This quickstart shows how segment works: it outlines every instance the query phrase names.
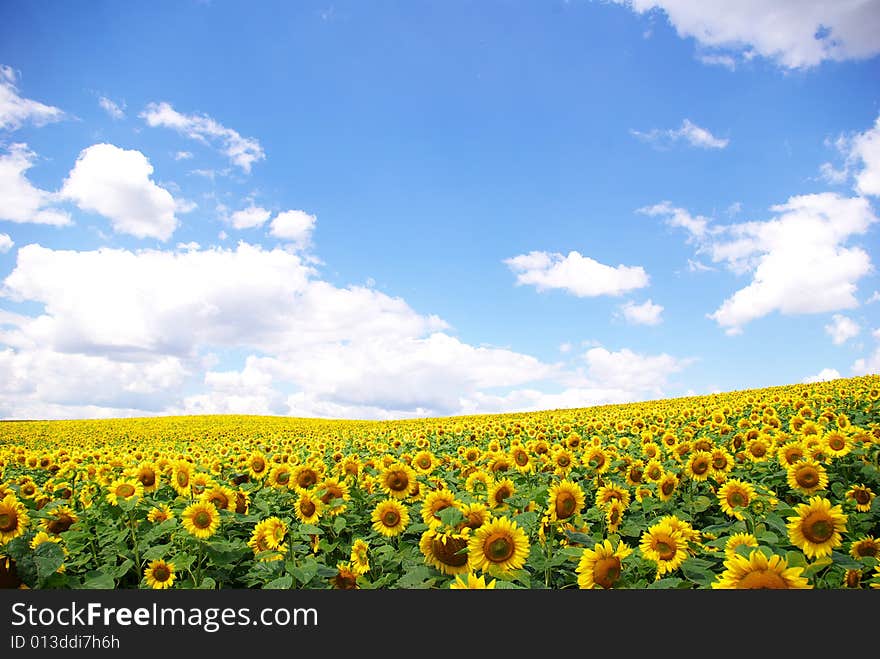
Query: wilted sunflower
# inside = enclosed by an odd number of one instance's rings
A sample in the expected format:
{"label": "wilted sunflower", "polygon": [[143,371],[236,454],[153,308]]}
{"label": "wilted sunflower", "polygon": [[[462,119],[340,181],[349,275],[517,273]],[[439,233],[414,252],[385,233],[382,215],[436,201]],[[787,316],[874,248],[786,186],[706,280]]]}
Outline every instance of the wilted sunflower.
{"label": "wilted sunflower", "polygon": [[756,491],[750,483],[736,479],[730,479],[723,484],[718,490],[717,495],[722,511],[729,516],[741,520],[745,519],[742,510],[747,509],[756,495]]}
{"label": "wilted sunflower", "polygon": [[409,494],[414,482],[416,482],[416,475],[414,470],[408,465],[402,462],[397,462],[387,466],[380,476],[380,486],[387,495],[396,499],[405,499]]}
{"label": "wilted sunflower", "polygon": [[423,533],[418,547],[425,558],[425,562],[446,575],[462,574],[468,572],[468,534],[444,533],[434,529],[429,529]]}
{"label": "wilted sunflower", "polygon": [[840,504],[833,506],[829,500],[819,496],[811,497],[808,504],[798,504],[795,508],[797,515],[788,518],[788,526],[789,538],[792,543],[801,549],[808,558],[819,558],[830,555],[833,549],[842,543],[842,533],[846,532],[847,515],[843,514]]}
{"label": "wilted sunflower", "polygon": [[659,523],[650,527],[647,531],[643,532],[640,542],[640,549],[643,556],[647,559],[657,564],[657,575],[659,579],[664,573],[675,571],[687,557],[687,543],[681,532],[664,523]]}
{"label": "wilted sunflower", "polygon": [[185,529],[191,534],[200,539],[206,539],[214,535],[219,527],[220,523],[220,515],[213,503],[200,501],[190,505],[184,509],[181,515],[182,523]]}
{"label": "wilted sunflower", "polygon": [[789,486],[793,489],[805,494],[812,494],[820,490],[824,490],[828,484],[828,475],[823,465],[811,458],[806,458],[791,465],[787,470],[787,481]]}
{"label": "wilted sunflower", "polygon": [[751,533],[736,533],[729,537],[725,545],[725,554],[728,559],[738,554],[737,548],[742,546],[756,548],[759,546],[757,538]]}
{"label": "wilted sunflower", "polygon": [[373,529],[382,535],[388,537],[396,536],[404,532],[410,520],[409,514],[405,506],[395,499],[388,499],[377,504],[372,513],[371,518]]}
{"label": "wilted sunflower", "polygon": [[454,580],[450,581],[449,589],[495,589],[497,579],[493,579],[487,583],[483,574],[478,576],[471,572],[466,575],[466,578],[462,578],[462,575],[456,575]]}
{"label": "wilted sunflower", "polygon": [[153,589],[166,589],[171,587],[174,583],[176,571],[174,563],[165,561],[160,559],[157,559],[150,562],[144,572],[144,577],[147,584]]}
{"label": "wilted sunflower", "polygon": [[846,498],[854,502],[856,510],[860,512],[869,512],[872,506],[872,502],[876,495],[870,488],[861,484],[858,484],[851,487],[846,493]]}
{"label": "wilted sunflower", "polygon": [[131,479],[118,479],[109,486],[106,500],[113,505],[118,505],[120,499],[127,500],[132,499],[136,501],[143,496],[143,486],[139,481]]}
{"label": "wilted sunflower", "polygon": [[319,520],[323,510],[323,504],[317,497],[313,497],[311,493],[305,489],[298,489],[298,496],[294,508],[294,512],[296,516],[302,523],[309,524],[314,524]]}
{"label": "wilted sunflower", "polygon": [[492,520],[475,531],[470,538],[468,545],[468,563],[473,570],[483,569],[491,574],[499,572],[505,573],[522,568],[530,552],[528,539],[525,533],[517,524],[506,517],[501,517]]}
{"label": "wilted sunflower", "polygon": [[585,495],[578,483],[565,479],[551,486],[548,493],[548,513],[550,521],[559,521],[567,519],[579,513],[583,509],[585,502]]}
{"label": "wilted sunflower", "polygon": [[426,495],[422,503],[421,510],[421,516],[424,523],[430,528],[436,528],[442,526],[442,521],[438,515],[442,510],[459,505],[454,494],[448,489],[442,488],[431,492]]}
{"label": "wilted sunflower", "polygon": [[774,555],[769,558],[761,551],[756,549],[751,551],[748,558],[738,554],[728,557],[724,562],[725,570],[712,585],[712,589],[811,589],[812,587],[802,575],[803,567],[788,567],[786,559],[781,556]]}
{"label": "wilted sunflower", "polygon": [[578,576],[577,581],[580,589],[592,589],[598,586],[604,589],[611,589],[621,576],[623,559],[630,555],[632,550],[623,543],[619,543],[616,550],[609,540],[605,539],[602,543],[596,543],[592,549],[585,548],[579,560],[576,572]]}

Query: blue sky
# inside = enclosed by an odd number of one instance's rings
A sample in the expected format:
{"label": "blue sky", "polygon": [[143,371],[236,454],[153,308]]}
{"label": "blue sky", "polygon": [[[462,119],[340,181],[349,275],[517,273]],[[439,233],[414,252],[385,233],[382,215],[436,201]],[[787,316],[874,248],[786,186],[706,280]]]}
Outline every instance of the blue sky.
{"label": "blue sky", "polygon": [[731,3],[685,0],[548,2],[305,2],[3,3],[0,21],[0,418],[60,418],[232,412],[354,418],[396,418],[575,407],[786,384],[880,372],[880,280],[876,268],[880,168],[880,2],[829,4],[804,0]]}

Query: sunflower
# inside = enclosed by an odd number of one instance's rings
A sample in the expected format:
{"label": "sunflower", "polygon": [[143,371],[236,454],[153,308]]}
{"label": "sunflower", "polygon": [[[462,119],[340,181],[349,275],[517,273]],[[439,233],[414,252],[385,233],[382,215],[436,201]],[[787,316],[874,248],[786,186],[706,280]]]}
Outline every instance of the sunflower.
{"label": "sunflower", "polygon": [[286,544],[277,542],[277,537],[273,536],[272,532],[264,522],[260,522],[255,527],[247,544],[252,550],[255,557],[261,562],[271,562],[281,560],[285,557],[288,548]]}
{"label": "sunflower", "polygon": [[421,450],[413,458],[412,465],[418,473],[426,475],[430,474],[433,471],[437,464],[437,459],[429,450]]}
{"label": "sunflower", "polygon": [[460,575],[456,575],[454,580],[449,585],[449,589],[495,589],[497,579],[493,579],[487,583],[483,575],[477,576],[472,572],[468,572],[465,579]]}
{"label": "sunflower", "polygon": [[608,529],[608,533],[617,533],[618,530],[622,521],[623,515],[626,510],[626,507],[621,500],[614,499],[605,507],[605,518]]}
{"label": "sunflower", "polygon": [[820,490],[824,490],[828,484],[828,478],[825,467],[810,457],[805,459],[795,463],[787,469],[787,481],[789,486],[793,489],[805,494],[812,494]]}
{"label": "sunflower", "polygon": [[142,484],[144,493],[151,493],[157,491],[161,486],[161,474],[157,467],[152,462],[143,462],[128,475],[132,476]]}
{"label": "sunflower", "polygon": [[687,543],[680,531],[665,523],[659,523],[650,527],[647,531],[643,532],[640,542],[640,549],[643,556],[647,559],[657,564],[657,578],[678,568],[688,555],[686,549]]}
{"label": "sunflower", "polygon": [[475,530],[484,525],[491,517],[490,511],[485,504],[478,502],[461,505],[461,510],[464,520],[456,527],[459,532],[466,527]]}
{"label": "sunflower", "polygon": [[409,514],[405,506],[396,499],[388,499],[377,504],[372,513],[371,518],[373,529],[382,535],[388,537],[396,536],[404,532],[410,520]]}
{"label": "sunflower", "polygon": [[323,504],[319,498],[315,497],[306,489],[298,489],[298,496],[294,508],[294,512],[297,518],[304,524],[315,524],[320,518],[323,512]]}
{"label": "sunflower", "polygon": [[593,549],[585,548],[579,560],[576,571],[579,589],[592,589],[598,586],[610,590],[619,579],[622,571],[622,562],[633,551],[623,543],[619,543],[616,550],[609,540],[605,538],[603,542],[594,544]]}
{"label": "sunflower", "polygon": [[511,479],[505,478],[493,484],[489,489],[487,496],[487,501],[490,508],[495,509],[506,509],[507,507],[505,500],[510,497],[515,493],[515,485]]}
{"label": "sunflower", "polygon": [[528,539],[525,533],[517,524],[506,517],[493,519],[473,533],[468,544],[468,562],[472,570],[481,569],[490,573],[500,572],[505,573],[522,568],[530,552]]}
{"label": "sunflower", "polygon": [[479,490],[488,493],[489,488],[495,479],[488,473],[482,469],[478,469],[467,476],[465,483],[465,489],[473,494]]}
{"label": "sunflower", "polygon": [[625,488],[612,483],[607,485],[600,486],[597,491],[595,499],[597,507],[604,508],[614,501],[619,501],[625,508],[629,505],[631,498],[629,491]]}
{"label": "sunflower", "polygon": [[443,533],[435,529],[429,529],[422,534],[419,545],[420,550],[424,557],[427,564],[432,566],[446,575],[455,575],[469,572],[468,561],[468,538],[469,532],[464,534]]}
{"label": "sunflower", "polygon": [[48,517],[44,518],[40,523],[40,527],[49,533],[55,535],[62,533],[68,530],[79,518],[75,512],[70,508],[64,505],[60,505],[55,507],[48,512]]}
{"label": "sunflower", "polygon": [[106,500],[113,505],[118,505],[120,499],[128,501],[132,498],[135,502],[143,496],[143,486],[138,480],[118,479],[109,486]]}
{"label": "sunflower", "polygon": [[750,483],[736,479],[730,479],[721,486],[717,493],[718,498],[722,509],[725,514],[740,520],[744,520],[742,509],[747,509],[756,495],[755,489]]}
{"label": "sunflower", "polygon": [[157,559],[150,562],[144,572],[144,577],[147,584],[153,589],[166,589],[171,587],[175,579],[175,566],[173,562],[167,562],[161,559]]}
{"label": "sunflower", "polygon": [[628,485],[634,487],[641,485],[644,479],[644,472],[645,464],[643,460],[638,459],[631,462],[627,467],[625,475],[625,478]]}
{"label": "sunflower", "polygon": [[842,586],[851,589],[861,589],[862,571],[859,569],[847,569],[842,581]]}
{"label": "sunflower", "polygon": [[671,472],[667,472],[657,483],[657,492],[658,498],[662,501],[667,501],[671,499],[675,492],[679,483],[679,479],[677,475]]}
{"label": "sunflower", "polygon": [[725,544],[725,554],[727,558],[730,558],[737,554],[737,548],[741,546],[756,548],[759,546],[757,538],[752,533],[735,533],[729,537]]}
{"label": "sunflower", "polygon": [[403,462],[397,462],[387,466],[380,476],[380,486],[387,495],[396,499],[404,499],[408,496],[413,485],[416,481],[416,475],[414,470],[410,466]]}
{"label": "sunflower", "polygon": [[19,487],[19,495],[24,498],[31,499],[36,497],[39,493],[39,488],[35,482],[28,477],[26,477],[21,483]]}
{"label": "sunflower", "polygon": [[350,562],[352,569],[360,575],[366,574],[370,569],[369,559],[368,554],[369,550],[369,546],[367,542],[361,539],[356,539],[352,546],[350,556]]}
{"label": "sunflower", "polygon": [[202,501],[212,502],[218,510],[228,510],[234,512],[236,507],[236,496],[234,491],[224,486],[216,485],[204,491],[199,498]]}
{"label": "sunflower", "polygon": [[734,460],[732,455],[724,447],[718,447],[710,450],[711,462],[711,476],[717,481],[723,480],[726,476],[734,468]]}
{"label": "sunflower", "polygon": [[148,521],[157,524],[174,518],[174,514],[168,506],[167,504],[160,504],[153,507],[149,512],[147,516]]}
{"label": "sunflower", "polygon": [[217,484],[208,472],[197,472],[192,475],[190,486],[192,494],[196,496],[200,496]]}
{"label": "sunflower", "polygon": [[272,487],[281,489],[290,488],[293,484],[292,476],[293,472],[292,468],[287,464],[279,464],[270,469],[267,479],[267,484]]}
{"label": "sunflower", "polygon": [[788,567],[786,559],[778,555],[774,555],[769,558],[761,551],[756,549],[751,551],[748,557],[738,554],[728,557],[724,564],[725,570],[712,585],[712,589],[811,589],[812,587],[802,574],[804,567]]}
{"label": "sunflower", "polygon": [[316,485],[322,477],[321,469],[316,464],[306,463],[294,466],[291,478],[294,487],[300,489],[309,489]]}
{"label": "sunflower", "polygon": [[255,531],[263,535],[269,549],[279,549],[282,545],[288,529],[286,523],[277,516],[272,516],[258,523],[255,527]]}
{"label": "sunflower", "polygon": [[802,460],[806,457],[806,452],[802,443],[798,440],[793,440],[785,443],[778,447],[776,451],[776,457],[781,466],[787,469],[796,463]]}
{"label": "sunflower", "polygon": [[585,451],[582,460],[582,464],[589,469],[591,473],[600,474],[606,473],[610,467],[611,461],[606,450],[599,446],[593,446]]}
{"label": "sunflower", "polygon": [[347,590],[354,590],[359,589],[357,582],[359,576],[357,572],[349,562],[339,562],[337,565],[337,571],[336,575],[332,577],[330,581],[334,589]]}
{"label": "sunflower", "polygon": [[819,496],[811,497],[808,504],[799,504],[794,508],[798,515],[788,518],[788,526],[789,538],[792,543],[801,549],[808,558],[819,558],[830,555],[833,549],[841,544],[842,540],[841,534],[846,531],[847,515],[843,514],[840,504],[833,506],[829,500]]}
{"label": "sunflower", "polygon": [[876,495],[870,488],[860,484],[851,487],[846,493],[846,498],[854,502],[856,510],[860,512],[869,512],[873,501]]}
{"label": "sunflower", "polygon": [[442,510],[459,505],[454,495],[450,490],[443,488],[428,493],[422,502],[421,511],[422,520],[430,529],[440,527],[443,523],[438,514]]}
{"label": "sunflower", "polygon": [[695,451],[690,456],[685,467],[685,473],[690,479],[700,482],[707,480],[711,472],[712,460],[711,452],[703,451]]}
{"label": "sunflower", "polygon": [[664,467],[660,461],[656,459],[650,459],[645,467],[644,474],[645,479],[649,482],[659,482],[663,477],[665,473]]}
{"label": "sunflower", "polygon": [[191,534],[200,539],[206,539],[214,535],[219,527],[220,521],[220,515],[213,503],[200,501],[190,505],[184,509],[181,515],[182,523],[185,529]]}
{"label": "sunflower", "polygon": [[172,465],[171,484],[179,496],[189,497],[191,493],[191,481],[193,468],[192,464],[184,460],[178,460]]}
{"label": "sunflower", "polygon": [[253,451],[248,457],[246,463],[247,470],[250,476],[255,480],[261,480],[268,475],[270,466],[267,458],[261,451]]}
{"label": "sunflower", "polygon": [[533,472],[534,466],[529,453],[523,446],[514,446],[510,452],[510,457],[517,470],[518,471],[523,474]]}
{"label": "sunflower", "polygon": [[578,483],[565,479],[551,487],[548,493],[548,512],[550,521],[559,521],[567,519],[579,513],[583,509],[585,502],[585,495]]}
{"label": "sunflower", "polygon": [[851,543],[850,548],[850,555],[856,560],[867,557],[872,557],[876,559],[880,559],[880,541],[869,535],[862,538]]}
{"label": "sunflower", "polygon": [[827,453],[835,458],[839,458],[845,456],[851,452],[854,447],[853,439],[850,435],[839,430],[834,430],[826,432],[822,439],[823,439],[824,448]]}

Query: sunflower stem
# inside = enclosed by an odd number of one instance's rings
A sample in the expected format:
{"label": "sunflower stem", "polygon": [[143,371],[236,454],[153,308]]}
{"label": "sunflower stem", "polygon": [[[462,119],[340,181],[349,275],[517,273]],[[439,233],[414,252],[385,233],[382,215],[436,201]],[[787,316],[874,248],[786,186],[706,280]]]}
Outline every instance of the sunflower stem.
{"label": "sunflower stem", "polygon": [[130,510],[129,513],[129,527],[133,544],[133,548],[135,560],[136,569],[139,575],[141,563],[138,540],[135,530],[134,510]]}

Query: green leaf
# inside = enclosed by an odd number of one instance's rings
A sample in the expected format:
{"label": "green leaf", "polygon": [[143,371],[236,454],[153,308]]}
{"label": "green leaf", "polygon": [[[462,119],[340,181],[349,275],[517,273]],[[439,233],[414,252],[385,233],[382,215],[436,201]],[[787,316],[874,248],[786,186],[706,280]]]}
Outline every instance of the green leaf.
{"label": "green leaf", "polygon": [[417,589],[429,588],[436,580],[432,578],[433,574],[429,568],[422,566],[414,566],[406,571],[406,572],[396,583],[396,587],[400,588]]}
{"label": "green leaf", "polygon": [[676,577],[667,577],[655,581],[648,585],[646,589],[677,589],[685,582],[681,579]]}
{"label": "green leaf", "polygon": [[811,564],[809,564],[803,572],[804,576],[810,576],[815,574],[833,563],[833,560],[828,556],[818,559]]}
{"label": "green leaf", "polygon": [[289,589],[293,582],[293,577],[290,575],[285,575],[275,579],[263,585],[262,589]]}
{"label": "green leaf", "polygon": [[765,515],[764,520],[768,526],[772,528],[776,531],[783,537],[788,537],[788,531],[786,522],[776,513],[771,512]]}
{"label": "green leaf", "polygon": [[629,521],[631,522],[624,523],[620,528],[619,531],[620,536],[633,537],[637,537],[641,536],[642,532],[642,526],[637,523]]}
{"label": "green leaf", "polygon": [[134,566],[134,562],[130,559],[126,559],[124,562],[107,570],[107,572],[112,578],[116,579],[120,578],[129,572],[132,567]]}
{"label": "green leaf", "polygon": [[206,577],[202,579],[201,583],[198,584],[197,589],[216,589],[216,583],[214,579],[210,577]]}
{"label": "green leaf", "polygon": [[341,516],[337,516],[334,520],[333,524],[333,528],[334,532],[338,534],[346,527],[347,523],[346,519]]}
{"label": "green leaf", "polygon": [[94,571],[87,573],[86,578],[82,585],[82,589],[114,589],[115,583],[113,579],[106,573],[97,571]]}
{"label": "green leaf", "polygon": [[46,579],[57,571],[64,561],[65,556],[62,548],[59,543],[49,542],[44,542],[37,546],[36,550],[34,550],[34,561],[36,566],[37,576],[41,581]]}
{"label": "green leaf", "polygon": [[455,506],[449,506],[436,513],[436,515],[441,521],[445,525],[449,527],[455,527],[464,520],[464,516],[459,508]]}
{"label": "green leaf", "polygon": [[536,524],[539,518],[539,513],[536,511],[528,511],[515,516],[513,519],[516,523],[528,533]]}
{"label": "green leaf", "polygon": [[756,535],[757,540],[761,543],[773,546],[777,545],[779,542],[779,538],[776,534],[769,531],[765,531]]}
{"label": "green leaf", "polygon": [[570,542],[585,546],[592,548],[595,544],[595,540],[593,536],[588,534],[566,530],[565,535]]}
{"label": "green leaf", "polygon": [[702,586],[708,586],[715,580],[716,575],[706,567],[707,562],[694,558],[688,558],[682,564],[680,568],[685,578],[692,582]]}
{"label": "green leaf", "polygon": [[172,547],[170,543],[161,544],[150,547],[142,554],[142,558],[149,561],[153,560],[160,559],[167,555]]}
{"label": "green leaf", "polygon": [[832,551],[832,557],[834,564],[846,569],[863,569],[863,564],[857,561],[850,556],[837,551]]}
{"label": "green leaf", "polygon": [[324,531],[319,527],[314,525],[308,524],[301,524],[299,528],[300,532],[310,535],[323,535]]}
{"label": "green leaf", "polygon": [[712,500],[705,496],[699,496],[694,498],[692,502],[693,511],[698,513],[706,510],[712,506]]}

